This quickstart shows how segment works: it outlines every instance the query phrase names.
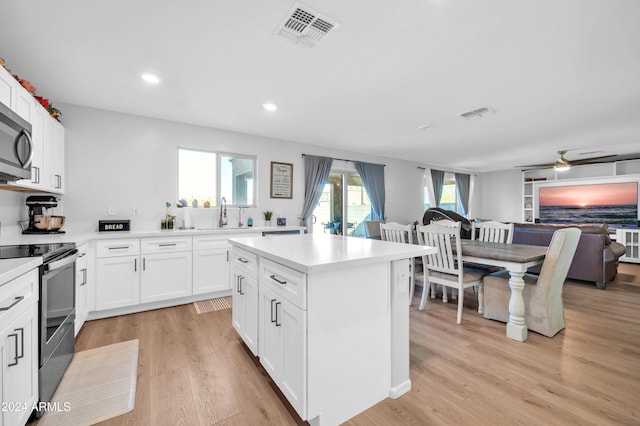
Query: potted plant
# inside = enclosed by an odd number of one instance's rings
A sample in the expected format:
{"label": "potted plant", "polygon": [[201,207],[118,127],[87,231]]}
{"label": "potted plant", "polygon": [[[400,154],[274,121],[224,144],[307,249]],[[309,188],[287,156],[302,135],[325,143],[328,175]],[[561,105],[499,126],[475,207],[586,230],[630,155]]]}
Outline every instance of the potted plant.
{"label": "potted plant", "polygon": [[263,214],[264,214],[265,222],[265,226],[271,226],[271,220],[273,213],[272,211],[264,211]]}

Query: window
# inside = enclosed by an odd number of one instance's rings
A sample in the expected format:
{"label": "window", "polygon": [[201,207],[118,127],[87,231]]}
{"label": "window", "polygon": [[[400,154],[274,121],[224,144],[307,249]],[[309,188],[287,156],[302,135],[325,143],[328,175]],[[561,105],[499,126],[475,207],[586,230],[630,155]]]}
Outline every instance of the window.
{"label": "window", "polygon": [[[465,214],[462,207],[462,203],[460,202],[456,186],[455,173],[446,172],[442,190],[442,194],[440,200],[439,207],[446,210],[451,210],[463,215]],[[423,184],[424,192],[424,208],[425,210],[437,204],[432,201],[434,196],[430,188],[431,180],[428,176],[428,171],[424,178]]]}
{"label": "window", "polygon": [[218,200],[223,196],[226,200],[227,205],[246,206],[255,206],[255,157],[230,154],[223,154],[207,151],[194,150],[178,148],[178,199],[184,199],[190,207],[195,200],[199,206],[203,206],[207,201],[212,207],[218,205]]}
{"label": "window", "polygon": [[357,226],[366,220],[371,213],[371,203],[360,177],[357,173],[349,173],[333,172],[329,176],[318,204],[313,213],[313,233],[328,233],[340,235],[355,235]]}

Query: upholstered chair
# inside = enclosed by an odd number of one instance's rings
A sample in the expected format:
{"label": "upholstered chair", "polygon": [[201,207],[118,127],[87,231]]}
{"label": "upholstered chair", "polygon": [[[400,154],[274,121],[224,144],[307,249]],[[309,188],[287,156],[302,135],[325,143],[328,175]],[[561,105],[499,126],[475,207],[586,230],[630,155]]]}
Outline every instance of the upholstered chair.
{"label": "upholstered chair", "polygon": [[[523,293],[525,309],[525,319],[528,329],[551,338],[565,327],[562,296],[563,285],[573,258],[581,232],[578,228],[565,228],[558,230],[554,233],[539,275],[525,274],[523,278],[525,282]],[[483,317],[508,323],[510,291],[508,270],[489,274],[483,278],[484,304]]]}

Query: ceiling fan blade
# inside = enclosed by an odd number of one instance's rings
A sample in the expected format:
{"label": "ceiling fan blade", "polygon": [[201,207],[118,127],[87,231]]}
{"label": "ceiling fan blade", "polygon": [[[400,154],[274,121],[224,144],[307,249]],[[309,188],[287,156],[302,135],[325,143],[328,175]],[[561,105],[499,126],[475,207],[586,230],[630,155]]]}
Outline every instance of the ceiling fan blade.
{"label": "ceiling fan blade", "polygon": [[600,160],[609,159],[613,158],[611,157],[616,157],[616,155],[604,155],[606,156],[601,156],[584,159],[570,160],[569,159],[569,163],[572,165],[580,165],[601,162]]}
{"label": "ceiling fan blade", "polygon": [[550,168],[554,167],[554,164],[539,164],[537,165],[531,165],[517,166],[514,168],[527,169],[541,169]]}

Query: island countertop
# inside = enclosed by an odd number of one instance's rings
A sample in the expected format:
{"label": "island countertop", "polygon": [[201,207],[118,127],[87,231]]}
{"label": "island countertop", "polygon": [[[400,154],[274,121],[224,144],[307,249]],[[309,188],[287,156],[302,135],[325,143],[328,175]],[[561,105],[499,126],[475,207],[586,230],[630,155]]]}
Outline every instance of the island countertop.
{"label": "island countertop", "polygon": [[306,234],[302,235],[274,236],[246,238],[233,238],[229,240],[232,245],[249,251],[284,265],[305,273],[322,271],[382,261],[388,261],[421,256],[436,252],[435,248],[426,246],[398,243],[376,240],[325,234]]}

